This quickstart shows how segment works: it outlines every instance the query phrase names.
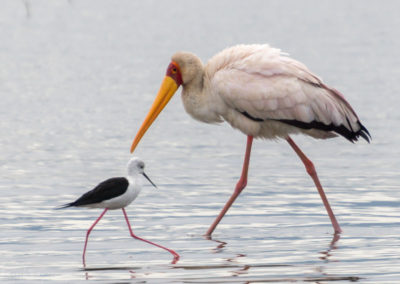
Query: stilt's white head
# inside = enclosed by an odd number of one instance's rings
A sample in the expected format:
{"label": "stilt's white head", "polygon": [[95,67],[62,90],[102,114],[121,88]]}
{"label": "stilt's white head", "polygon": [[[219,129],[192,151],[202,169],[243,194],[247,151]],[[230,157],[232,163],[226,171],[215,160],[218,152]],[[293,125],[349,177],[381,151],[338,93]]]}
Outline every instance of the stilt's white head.
{"label": "stilt's white head", "polygon": [[129,176],[134,176],[138,174],[143,174],[145,166],[144,162],[140,159],[137,157],[132,157],[129,161],[127,165],[128,173]]}
{"label": "stilt's white head", "polygon": [[138,174],[142,174],[153,186],[157,188],[157,187],[144,172],[145,164],[142,160],[137,157],[133,157],[129,160],[128,164],[127,169],[128,167],[128,176],[133,177],[137,176]]}

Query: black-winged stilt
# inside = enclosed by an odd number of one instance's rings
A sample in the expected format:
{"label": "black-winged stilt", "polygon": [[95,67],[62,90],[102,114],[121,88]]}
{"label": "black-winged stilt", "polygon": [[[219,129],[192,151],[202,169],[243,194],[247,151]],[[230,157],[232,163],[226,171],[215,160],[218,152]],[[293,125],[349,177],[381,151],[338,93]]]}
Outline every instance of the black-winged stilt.
{"label": "black-winged stilt", "polygon": [[174,251],[165,247],[137,236],[132,231],[128,217],[124,208],[130,204],[137,197],[141,190],[141,183],[139,179],[140,174],[144,176],[155,188],[156,186],[145,173],[144,170],[145,165],[143,161],[133,156],[128,163],[128,173],[127,177],[114,177],[106,180],[97,185],[95,188],[87,192],[75,201],[64,205],[57,209],[72,207],[104,208],[104,210],[88,230],[87,233],[82,257],[84,266],[86,266],[85,255],[89,236],[92,230],[108,210],[122,209],[126,221],[129,229],[130,235],[134,238],[148,243],[168,251],[174,256],[172,263],[174,264],[178,261],[180,256]]}

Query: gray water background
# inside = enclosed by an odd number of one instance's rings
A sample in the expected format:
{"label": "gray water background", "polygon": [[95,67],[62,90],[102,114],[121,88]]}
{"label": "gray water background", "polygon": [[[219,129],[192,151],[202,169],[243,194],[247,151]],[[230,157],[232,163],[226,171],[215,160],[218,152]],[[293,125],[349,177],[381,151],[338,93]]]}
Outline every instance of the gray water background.
{"label": "gray water background", "polygon": [[[75,283],[88,279],[108,283],[244,283],[266,282],[349,283],[400,283],[400,195],[399,128],[400,22],[399,1],[106,1],[1,0],[0,25],[0,282],[54,282],[62,280]],[[108,213],[92,233],[87,252],[88,270],[82,270],[81,255],[86,231],[99,214],[99,210],[74,209],[55,212],[54,207],[73,200],[105,178],[124,175],[131,142],[153,100],[172,54],[178,50],[192,51],[205,61],[220,50],[239,43],[268,43],[283,50],[304,63],[329,85],[339,89],[353,106],[373,137],[371,145],[362,141],[354,145],[341,138],[324,141],[298,136],[292,137],[315,164],[332,206],[344,231],[339,240],[334,239],[330,223],[314,186],[296,155],[284,141],[254,141],[248,186],[216,230],[212,241],[202,236],[231,193],[240,174],[246,137],[226,124],[215,126],[196,122],[185,113],[178,92],[142,140],[135,153],[146,161],[148,174],[158,186],[158,191],[146,183],[141,195],[127,210],[136,234],[174,249],[181,254],[181,261],[172,266],[169,253],[130,238],[120,210]]]}

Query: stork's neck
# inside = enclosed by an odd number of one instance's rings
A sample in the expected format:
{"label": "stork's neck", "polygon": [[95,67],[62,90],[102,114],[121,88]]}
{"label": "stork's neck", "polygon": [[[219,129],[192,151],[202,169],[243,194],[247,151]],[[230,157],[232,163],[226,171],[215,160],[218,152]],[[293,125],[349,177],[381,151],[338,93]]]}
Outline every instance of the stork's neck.
{"label": "stork's neck", "polygon": [[191,94],[200,94],[203,92],[204,86],[204,71],[201,69],[199,69],[196,73],[196,75],[188,82],[183,84],[183,92],[182,94],[190,95]]}
{"label": "stork's neck", "polygon": [[215,98],[209,91],[209,81],[208,77],[204,75],[204,71],[202,69],[191,81],[183,85],[182,96],[182,100],[186,111],[194,118],[203,122],[212,123],[221,122],[221,119],[215,108],[213,107]]}

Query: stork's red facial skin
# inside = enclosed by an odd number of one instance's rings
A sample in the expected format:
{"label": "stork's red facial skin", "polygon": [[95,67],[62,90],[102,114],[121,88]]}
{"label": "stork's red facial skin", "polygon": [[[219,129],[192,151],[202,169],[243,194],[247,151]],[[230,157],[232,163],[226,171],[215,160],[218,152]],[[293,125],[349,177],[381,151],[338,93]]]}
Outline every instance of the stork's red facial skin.
{"label": "stork's red facial skin", "polygon": [[183,82],[182,79],[180,68],[178,64],[176,62],[172,61],[169,65],[167,69],[166,76],[168,76],[172,78],[176,83],[178,86],[182,85]]}

